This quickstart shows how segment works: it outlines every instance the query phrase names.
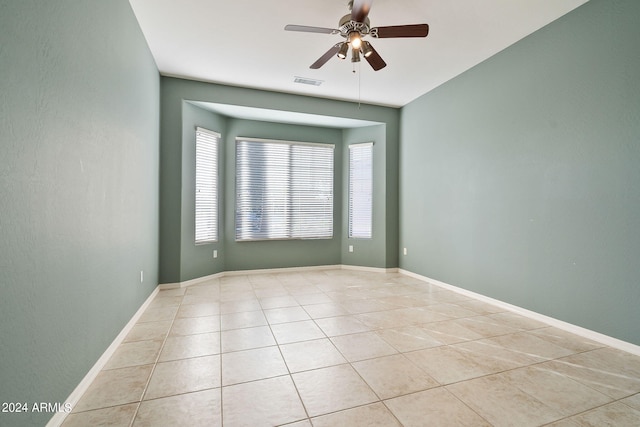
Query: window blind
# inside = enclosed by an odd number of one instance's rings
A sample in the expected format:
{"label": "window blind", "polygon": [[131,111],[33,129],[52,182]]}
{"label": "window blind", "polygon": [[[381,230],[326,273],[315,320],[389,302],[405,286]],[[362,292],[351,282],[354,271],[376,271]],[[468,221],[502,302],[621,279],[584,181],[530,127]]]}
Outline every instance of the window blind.
{"label": "window blind", "polygon": [[203,128],[196,127],[196,153],[195,218],[195,241],[197,244],[210,242],[214,242],[218,240],[218,147],[220,136],[219,134]]}
{"label": "window blind", "polygon": [[349,146],[349,234],[350,238],[372,238],[372,208],[373,151],[373,143],[363,143],[361,144],[354,144]]}
{"label": "window blind", "polygon": [[280,141],[246,138],[236,138],[236,241],[276,239],[316,239],[333,237],[333,199],[334,145]]}

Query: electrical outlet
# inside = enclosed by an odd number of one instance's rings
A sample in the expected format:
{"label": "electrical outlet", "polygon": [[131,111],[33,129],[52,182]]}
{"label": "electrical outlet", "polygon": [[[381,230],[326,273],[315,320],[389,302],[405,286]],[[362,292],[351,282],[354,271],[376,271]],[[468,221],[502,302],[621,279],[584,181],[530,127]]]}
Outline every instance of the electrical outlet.
{"label": "electrical outlet", "polygon": [[403,249],[403,254],[406,255],[407,255],[408,251],[406,247]]}
{"label": "electrical outlet", "polygon": [[144,273],[142,269],[140,272],[140,283],[143,283],[144,279]]}
{"label": "electrical outlet", "polygon": [[213,250],[213,257],[215,260],[218,256],[218,252],[217,250]]}
{"label": "electrical outlet", "polygon": [[348,249],[350,253],[351,252],[354,252],[354,248],[353,245],[349,245]]}

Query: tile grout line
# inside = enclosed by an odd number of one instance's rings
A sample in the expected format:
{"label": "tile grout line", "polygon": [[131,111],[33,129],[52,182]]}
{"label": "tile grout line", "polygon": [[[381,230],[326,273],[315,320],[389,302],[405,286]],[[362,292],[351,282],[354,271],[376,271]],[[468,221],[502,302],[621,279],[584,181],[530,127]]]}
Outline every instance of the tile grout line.
{"label": "tile grout line", "polygon": [[225,426],[224,425],[224,404],[223,381],[223,360],[222,337],[222,310],[221,303],[220,299],[222,291],[221,286],[221,282],[218,278],[218,292],[219,296],[218,301],[218,317],[219,341],[219,358],[220,362],[219,366],[220,384],[220,423],[221,427]]}
{"label": "tile grout line", "polygon": [[[138,403],[136,409],[130,422],[129,427],[133,427],[143,401],[154,373],[160,357],[167,341],[170,335],[170,333],[181,306],[184,299],[184,292],[180,299],[180,304],[178,304],[176,312],[174,313],[170,324],[157,355],[152,365],[151,371],[147,379]],[[159,293],[154,299],[158,297]]]}
{"label": "tile grout line", "polygon": [[[273,331],[271,321],[270,323],[264,312],[264,308],[260,302],[260,299],[258,298],[259,303],[262,309],[262,313],[266,321],[275,343],[278,349],[280,355],[287,370],[289,379],[293,385],[299,400],[305,413],[307,419],[311,425],[311,418],[308,410],[303,400],[290,368],[282,352],[281,345],[278,341]],[[288,295],[290,296],[299,304],[298,301],[289,294]],[[295,422],[304,421],[302,420],[296,420]],[[299,305],[297,306],[303,307]]]}
{"label": "tile grout line", "polygon": [[[588,353],[612,347],[603,344],[595,348],[588,348],[577,351],[555,343],[537,335],[534,331],[550,328],[553,326],[546,325],[535,328],[518,328],[514,331],[500,334],[484,336],[472,339],[465,339],[459,342],[445,343],[437,346],[403,352],[383,338],[378,335],[379,331],[409,327],[420,327],[431,324],[436,323],[453,321],[461,319],[472,319],[485,316],[489,317],[503,312],[493,313],[478,313],[472,316],[457,317],[431,322],[417,322],[395,327],[371,327],[365,324],[371,330],[367,331],[375,334],[397,352],[396,354],[401,355],[419,369],[429,375],[422,367],[417,365],[407,358],[407,354],[440,347],[446,347],[453,348],[459,351],[476,353],[469,349],[462,347],[456,347],[460,344],[484,341],[494,338],[517,334],[524,334],[535,337],[565,350],[570,351],[570,354],[554,357],[545,357],[501,345],[497,343],[488,342],[487,345],[513,352],[531,356],[541,359],[532,363],[520,364],[518,361],[518,366],[497,371],[457,381],[447,384],[443,384],[436,380],[439,385],[425,389],[403,394],[386,399],[382,399],[371,387],[354,366],[355,363],[362,362],[359,360],[351,361],[347,359],[342,351],[333,343],[332,339],[320,326],[317,321],[321,319],[336,317],[351,317],[358,320],[355,316],[362,313],[353,313],[349,312],[343,315],[313,318],[305,308],[294,296],[290,294],[290,290],[286,288],[286,296],[293,298],[296,302],[296,307],[300,307],[309,317],[315,327],[321,331],[324,337],[310,340],[295,341],[291,343],[279,343],[274,332],[273,326],[280,323],[271,323],[266,316],[266,310],[260,300],[270,297],[259,298],[253,283],[249,279],[247,281],[251,287],[251,290],[260,307],[260,313],[264,318],[278,351],[288,373],[271,377],[265,379],[271,378],[284,377],[286,374],[293,384],[306,415],[306,420],[311,421],[310,415],[303,400],[297,385],[293,378],[293,373],[283,354],[282,346],[294,343],[324,339],[328,340],[336,351],[345,359],[345,362],[337,365],[348,364],[352,370],[356,372],[361,381],[369,388],[378,399],[376,401],[330,412],[330,413],[318,415],[323,416],[362,407],[376,403],[382,403],[397,421],[398,419],[386,404],[386,401],[393,399],[423,392],[430,389],[441,388],[447,391],[459,401],[484,420],[485,418],[472,408],[460,398],[452,392],[448,390],[449,386],[492,376],[499,375],[529,367],[536,367],[543,364],[554,361],[561,361],[562,359],[577,355]],[[131,402],[137,404],[129,425],[131,427],[134,425],[140,409],[149,388],[150,383],[158,364],[162,353],[170,336],[171,331],[178,317],[179,310],[183,305],[186,295],[186,291],[181,296],[178,308],[172,317],[169,327],[156,356],[145,384],[139,402]],[[638,392],[619,398],[614,398],[602,392],[600,392],[580,379],[558,372],[561,375],[609,398],[612,401],[557,419],[551,423],[566,419],[589,412],[613,403],[621,403],[627,407],[637,410],[623,401],[623,400],[631,396],[635,396]],[[219,364],[220,386],[220,421],[224,426],[223,395],[223,375],[224,367],[222,361],[223,352],[222,331],[222,314],[220,297],[218,300],[218,333],[220,338],[218,345],[220,365]],[[352,301],[383,298],[384,297],[355,297],[351,299],[341,299],[340,292],[336,289],[326,290],[319,288],[321,294],[330,299],[332,303],[344,308],[344,301]],[[501,360],[512,360],[498,355],[485,354],[481,352],[476,354],[478,354],[484,357]],[[511,324],[505,320],[494,319],[497,326],[503,325],[508,326]],[[397,307],[400,309],[407,309],[416,308],[420,309],[428,307],[430,303],[423,306],[407,307]],[[172,395],[180,395],[198,392],[203,390],[193,390],[183,393],[176,393]],[[526,391],[520,390],[535,400],[542,402],[538,398]],[[385,356],[377,356],[364,359],[362,361],[378,359]],[[323,369],[325,367],[319,367],[299,372],[306,372]],[[249,381],[245,381],[239,384],[259,381],[266,378],[259,378]],[[281,324],[289,324],[306,320],[285,321]],[[354,332],[336,336],[347,336],[365,332]],[[279,279],[277,286],[284,286],[285,281]],[[372,312],[384,312],[394,309],[382,309]],[[297,420],[282,425],[286,425],[305,420]],[[218,278],[218,290],[221,291],[221,284]],[[202,356],[193,356],[185,359],[197,358]],[[245,327],[239,327],[233,329],[248,329]],[[155,399],[165,398],[169,396],[162,396]],[[206,390],[211,390],[218,387],[211,387]],[[340,299],[333,299],[329,294]],[[258,348],[270,347],[270,345],[264,346]],[[246,350],[235,350],[234,352],[244,351]],[[344,296],[348,296],[347,293],[343,292]],[[449,304],[458,305],[454,302]],[[265,286],[264,290],[270,288]],[[112,406],[122,406],[124,404]],[[199,335],[197,334],[187,334],[190,335]],[[336,295],[332,294],[334,291]]]}

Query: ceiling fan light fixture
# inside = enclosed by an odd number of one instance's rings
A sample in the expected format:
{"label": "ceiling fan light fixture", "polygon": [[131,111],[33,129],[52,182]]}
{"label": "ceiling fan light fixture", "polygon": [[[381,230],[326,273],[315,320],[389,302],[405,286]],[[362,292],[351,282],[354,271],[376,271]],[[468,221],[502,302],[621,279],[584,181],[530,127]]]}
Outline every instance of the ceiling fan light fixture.
{"label": "ceiling fan light fixture", "polygon": [[355,63],[356,62],[360,62],[360,51],[356,49],[352,49],[352,53],[351,62]]}
{"label": "ceiling fan light fixture", "polygon": [[346,42],[341,45],[339,50],[337,54],[338,58],[343,59],[345,59],[346,58],[349,46]]}
{"label": "ceiling fan light fixture", "polygon": [[373,50],[369,42],[368,41],[364,41],[362,45],[361,51],[365,58],[369,57],[373,52]]}
{"label": "ceiling fan light fixture", "polygon": [[358,50],[360,49],[363,43],[360,33],[356,31],[352,31],[354,32],[349,33],[349,43],[353,49]]}

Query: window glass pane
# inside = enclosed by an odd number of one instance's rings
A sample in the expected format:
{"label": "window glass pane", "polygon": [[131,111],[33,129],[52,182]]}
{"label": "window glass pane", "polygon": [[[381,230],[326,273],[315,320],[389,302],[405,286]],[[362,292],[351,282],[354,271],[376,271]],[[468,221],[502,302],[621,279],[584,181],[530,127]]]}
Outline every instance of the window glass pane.
{"label": "window glass pane", "polygon": [[365,144],[354,144],[349,147],[349,238],[372,238],[372,195],[373,143],[367,143]]}
{"label": "window glass pane", "polygon": [[313,144],[247,139],[238,139],[236,145],[236,240],[289,239],[332,238],[333,232],[333,144]]}
{"label": "window glass pane", "polygon": [[291,147],[291,207],[292,211],[291,222],[292,236],[298,238],[331,237],[333,233],[333,149],[321,148],[314,146],[295,146]]}

